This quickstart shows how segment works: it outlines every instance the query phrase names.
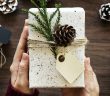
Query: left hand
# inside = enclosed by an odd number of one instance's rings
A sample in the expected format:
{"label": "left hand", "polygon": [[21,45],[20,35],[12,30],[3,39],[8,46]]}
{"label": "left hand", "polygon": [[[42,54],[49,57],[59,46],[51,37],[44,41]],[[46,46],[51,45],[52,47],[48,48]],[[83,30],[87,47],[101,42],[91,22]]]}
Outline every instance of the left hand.
{"label": "left hand", "polygon": [[28,24],[26,19],[25,23],[24,28],[19,41],[16,52],[15,53],[13,60],[13,62],[10,68],[11,74],[11,83],[14,89],[23,93],[30,94],[32,93],[32,90],[30,89],[29,88],[28,73],[29,61],[29,56],[26,52],[25,54],[26,43],[27,45],[28,31]]}

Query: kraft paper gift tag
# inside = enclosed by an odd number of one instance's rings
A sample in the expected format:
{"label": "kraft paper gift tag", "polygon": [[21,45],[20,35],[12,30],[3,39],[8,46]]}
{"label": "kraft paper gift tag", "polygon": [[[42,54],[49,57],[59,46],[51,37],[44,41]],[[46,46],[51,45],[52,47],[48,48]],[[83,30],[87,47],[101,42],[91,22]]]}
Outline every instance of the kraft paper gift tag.
{"label": "kraft paper gift tag", "polygon": [[[62,73],[64,70],[61,73],[60,70],[60,65],[56,60],[53,54],[50,49],[50,46],[47,44],[42,43],[41,41],[43,41],[45,42],[46,40],[42,35],[37,32],[34,31],[32,27],[29,27],[29,44],[28,42],[29,52],[30,61],[29,70],[29,87],[32,88],[38,88],[38,87],[42,88],[46,87],[50,88],[53,87],[57,88],[74,87],[83,87],[85,86],[84,81],[84,67],[85,49],[85,45],[77,46],[69,46],[64,50],[67,50],[69,54],[66,54],[66,62],[67,62],[69,58],[71,63],[72,61],[73,63],[74,64],[70,63],[71,64],[67,67],[69,68],[71,66],[75,68],[71,68],[72,72],[69,72],[68,70],[68,74],[65,75],[65,71],[63,75],[63,73]],[[85,12],[83,8],[75,7],[77,8],[60,8],[61,16],[62,16],[61,19],[60,24],[62,25],[67,24],[73,26],[76,30],[76,40],[85,38]],[[32,23],[37,24],[34,17],[30,13],[29,15],[29,23]],[[38,16],[38,9],[36,8],[32,8],[28,11],[30,11],[37,14]],[[48,15],[55,11],[55,8],[48,8],[47,11],[48,11]],[[72,76],[72,73],[76,73],[74,74],[73,74],[72,78],[70,77],[65,77],[70,73]],[[59,48],[58,51],[62,50],[62,48]],[[55,22],[53,19],[53,23]],[[65,68],[65,66],[62,67]],[[74,69],[76,68],[77,70]],[[69,56],[70,55],[72,56]]]}
{"label": "kraft paper gift tag", "polygon": [[[80,61],[79,62],[78,58],[76,58],[75,54],[73,55],[72,56],[71,52],[67,52],[69,53],[59,53],[57,57],[56,66],[56,68],[64,78],[66,80],[71,84],[72,83],[77,79],[84,70],[84,68]],[[61,62],[60,60],[61,57]]]}

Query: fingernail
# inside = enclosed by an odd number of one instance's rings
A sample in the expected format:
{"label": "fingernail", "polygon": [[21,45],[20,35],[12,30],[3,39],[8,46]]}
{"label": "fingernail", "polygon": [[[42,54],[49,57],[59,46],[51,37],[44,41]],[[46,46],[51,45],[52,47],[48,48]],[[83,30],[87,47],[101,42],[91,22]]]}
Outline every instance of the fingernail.
{"label": "fingernail", "polygon": [[93,70],[91,65],[90,62],[90,58],[88,56],[87,61],[87,70],[92,71]]}
{"label": "fingernail", "polygon": [[22,59],[25,60],[29,59],[28,58],[28,54],[27,53],[23,53]]}
{"label": "fingernail", "polygon": [[87,57],[87,60],[89,66],[90,64],[90,57]]}
{"label": "fingernail", "polygon": [[83,63],[88,64],[89,63],[90,65],[90,58],[88,57],[86,57],[84,61],[86,61]]}
{"label": "fingernail", "polygon": [[28,19],[25,19],[25,26],[28,26]]}
{"label": "fingernail", "polygon": [[90,57],[87,57],[85,60],[85,68],[86,70],[90,70],[90,65],[91,67],[90,62]]}

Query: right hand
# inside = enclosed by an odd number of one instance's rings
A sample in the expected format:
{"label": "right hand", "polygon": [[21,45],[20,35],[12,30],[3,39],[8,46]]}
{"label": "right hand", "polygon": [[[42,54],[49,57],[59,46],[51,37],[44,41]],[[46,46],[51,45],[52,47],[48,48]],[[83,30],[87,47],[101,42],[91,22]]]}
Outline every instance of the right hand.
{"label": "right hand", "polygon": [[73,88],[69,89],[71,88],[63,89],[62,90],[63,96],[99,96],[99,85],[95,74],[90,64],[90,58],[86,58],[85,61],[85,88]]}

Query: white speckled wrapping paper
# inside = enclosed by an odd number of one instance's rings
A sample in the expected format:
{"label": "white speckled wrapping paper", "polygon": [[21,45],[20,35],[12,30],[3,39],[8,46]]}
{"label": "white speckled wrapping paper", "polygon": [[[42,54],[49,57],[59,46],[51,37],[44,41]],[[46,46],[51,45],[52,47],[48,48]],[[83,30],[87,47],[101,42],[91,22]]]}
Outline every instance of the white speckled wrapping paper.
{"label": "white speckled wrapping paper", "polygon": [[[53,87],[57,88],[74,87],[83,87],[85,86],[84,81],[84,73],[83,73],[72,83],[71,84],[67,82],[64,78],[56,69],[55,59],[54,56],[50,50],[48,46],[49,45],[45,45],[48,47],[35,47],[31,48],[29,47],[30,64],[29,65],[29,84],[30,88],[43,88],[47,87],[49,88]],[[61,13],[61,20],[60,24],[64,25],[65,24],[72,25],[76,30],[76,38],[74,39],[81,39],[85,37],[85,13],[84,9],[79,7],[74,7],[76,8],[62,8],[60,9]],[[71,50],[72,54],[77,56],[77,57],[83,65],[84,67],[85,50],[85,46],[73,47],[75,46],[70,46],[69,50]],[[34,40],[46,40],[42,35],[37,32],[35,32],[30,26],[29,31],[29,39]],[[29,23],[33,23],[37,24],[37,22],[35,20],[34,15],[33,17],[30,13],[29,16]],[[34,13],[38,14],[38,9],[36,8],[31,8],[30,11]],[[55,9],[56,8],[48,8],[48,14],[51,14]],[[54,19],[53,22],[54,24]]]}

